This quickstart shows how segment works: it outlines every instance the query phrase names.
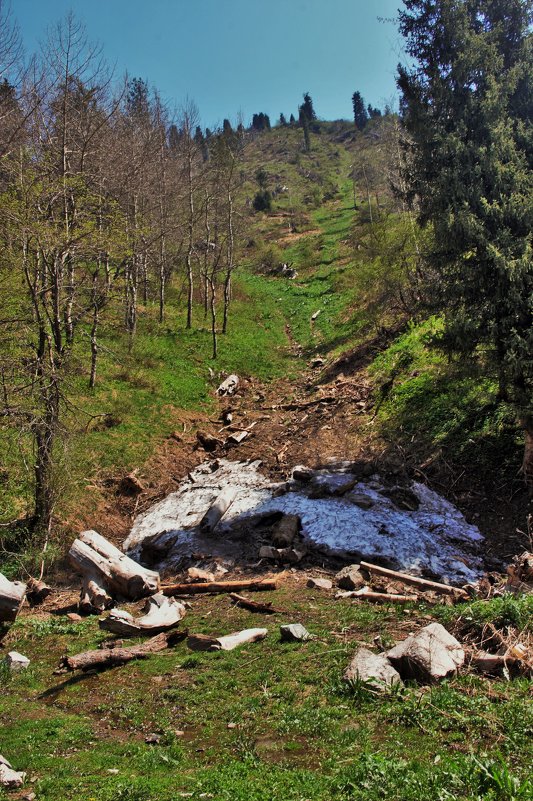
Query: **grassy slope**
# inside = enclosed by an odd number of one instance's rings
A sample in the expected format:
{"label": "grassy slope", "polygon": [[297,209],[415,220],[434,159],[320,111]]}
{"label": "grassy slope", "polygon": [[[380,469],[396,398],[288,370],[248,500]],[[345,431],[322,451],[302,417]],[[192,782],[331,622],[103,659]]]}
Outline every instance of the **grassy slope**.
{"label": "grassy slope", "polygon": [[[411,609],[333,601],[329,596],[303,589],[292,583],[277,591],[274,604],[287,612],[265,619],[231,606],[228,597],[196,598],[186,621],[189,630],[216,633],[265,624],[270,631],[266,641],[228,653],[190,653],[184,643],[166,653],[106,673],[71,679],[50,675],[61,654],[95,647],[105,638],[92,618],[76,625],[61,617],[20,621],[11,632],[8,644],[33,659],[28,671],[10,678],[3,675],[4,689],[0,699],[0,751],[29,772],[39,799],[50,801],[85,798],[95,801],[172,801],[187,792],[194,799],[278,801],[349,801],[437,801],[443,799],[516,801],[530,799],[531,783],[526,785],[531,757],[532,712],[528,681],[487,681],[469,674],[432,688],[409,687],[381,698],[359,682],[346,687],[340,679],[359,641],[370,643],[377,633],[387,643],[428,621],[423,618],[430,611],[449,623],[460,614],[479,622],[500,617],[525,626],[533,611],[532,601],[501,601],[455,608]],[[300,620],[319,638],[305,645],[279,642],[278,623]],[[160,735],[159,745],[148,745],[143,741],[151,732]]]}

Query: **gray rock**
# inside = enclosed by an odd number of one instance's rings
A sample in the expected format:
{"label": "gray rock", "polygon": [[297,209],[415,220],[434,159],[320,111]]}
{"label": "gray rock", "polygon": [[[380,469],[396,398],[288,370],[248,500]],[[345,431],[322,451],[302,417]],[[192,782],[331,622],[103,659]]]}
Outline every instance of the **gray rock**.
{"label": "gray rock", "polygon": [[366,582],[359,569],[359,565],[355,564],[347,566],[337,573],[335,577],[338,587],[347,590],[354,590],[362,588]]}
{"label": "gray rock", "polygon": [[10,789],[15,789],[22,786],[26,777],[26,773],[13,770],[11,764],[0,754],[0,786]]}
{"label": "gray rock", "polygon": [[364,510],[368,510],[374,506],[374,500],[369,496],[359,492],[353,492],[348,495],[347,498],[349,500],[360,508]]}
{"label": "gray rock", "polygon": [[433,683],[448,676],[452,675],[463,665],[465,658],[465,653],[459,642],[439,623],[431,623],[387,652],[387,657],[404,679],[416,679],[424,683]]}
{"label": "gray rock", "polygon": [[281,641],[306,641],[314,638],[314,635],[311,635],[303,625],[298,623],[293,624],[286,624],[280,626]]}
{"label": "gray rock", "polygon": [[10,651],[6,656],[4,660],[7,666],[11,672],[17,672],[26,669],[30,664],[30,660],[25,656],[15,651]]}
{"label": "gray rock", "polygon": [[310,588],[324,590],[332,590],[333,584],[331,580],[324,578],[318,578],[310,577],[307,582],[307,587]]}
{"label": "gray rock", "polygon": [[376,654],[365,648],[359,648],[344,674],[344,680],[349,681],[361,680],[362,681],[368,681],[376,684],[377,688],[384,690],[393,685],[403,683],[400,676],[384,654]]}

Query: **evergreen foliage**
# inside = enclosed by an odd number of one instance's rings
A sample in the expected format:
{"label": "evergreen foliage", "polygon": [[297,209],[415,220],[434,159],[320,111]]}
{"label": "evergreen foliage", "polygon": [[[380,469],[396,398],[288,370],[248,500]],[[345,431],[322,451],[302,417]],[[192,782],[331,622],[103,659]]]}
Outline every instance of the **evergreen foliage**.
{"label": "evergreen foliage", "polygon": [[530,119],[532,86],[531,33],[532,0],[439,0],[404,0],[405,9],[400,15],[400,30],[406,40],[408,54],[416,60],[414,67],[399,66],[398,84],[403,94],[402,107],[405,125],[413,140],[406,174],[409,200],[416,201],[420,223],[433,226],[434,241],[427,258],[437,280],[432,282],[431,300],[445,314],[445,327],[440,343],[446,349],[469,357],[482,353],[489,368],[497,371],[502,395],[511,396],[526,430],[526,469],[531,470],[533,418],[533,267],[531,257],[531,232],[533,221],[532,136]]}
{"label": "evergreen foliage", "polygon": [[368,113],[363,99],[360,92],[356,91],[352,96],[352,102],[355,127],[359,130],[363,130],[367,123],[368,119]]}

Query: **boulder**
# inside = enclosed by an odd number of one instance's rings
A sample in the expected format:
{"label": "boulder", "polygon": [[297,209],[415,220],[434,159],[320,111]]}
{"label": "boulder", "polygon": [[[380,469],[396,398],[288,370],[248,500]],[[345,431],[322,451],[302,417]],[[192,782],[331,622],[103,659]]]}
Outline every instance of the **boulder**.
{"label": "boulder", "polygon": [[432,623],[418,631],[417,635],[412,635],[387,652],[386,656],[398,671],[403,679],[416,679],[424,683],[432,683],[456,673],[457,669],[463,665],[465,658],[465,653],[460,643],[439,623]]}
{"label": "boulder", "polygon": [[335,577],[338,587],[345,590],[350,590],[350,591],[359,589],[365,586],[366,582],[359,569],[359,565],[355,564],[347,566],[337,573]]}
{"label": "boulder", "polygon": [[314,638],[314,635],[311,635],[303,625],[298,623],[286,624],[280,626],[281,641],[306,641]]}
{"label": "boulder", "polygon": [[25,656],[15,651],[11,651],[5,657],[4,661],[8,668],[12,672],[17,672],[26,669],[30,664],[30,660]]}
{"label": "boulder", "polygon": [[331,580],[324,578],[318,578],[310,577],[307,582],[307,586],[308,588],[324,590],[332,590],[333,584]]}
{"label": "boulder", "polygon": [[18,772],[12,769],[11,764],[0,754],[0,787],[4,787],[8,789],[15,789],[22,786],[27,775],[23,772]]}
{"label": "boulder", "polygon": [[343,677],[345,681],[353,681],[358,680],[375,683],[382,691],[394,685],[403,683],[399,674],[384,654],[376,654],[365,648],[359,648],[345,672]]}

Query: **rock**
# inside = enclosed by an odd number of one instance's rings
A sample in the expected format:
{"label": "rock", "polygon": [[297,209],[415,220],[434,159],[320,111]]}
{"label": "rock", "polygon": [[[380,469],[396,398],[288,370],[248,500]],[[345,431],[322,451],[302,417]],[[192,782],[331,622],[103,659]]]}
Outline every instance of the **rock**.
{"label": "rock", "polygon": [[459,642],[439,623],[431,623],[387,652],[386,656],[404,679],[416,679],[424,683],[432,683],[453,674],[463,665],[465,658],[465,653]]}
{"label": "rock", "polygon": [[302,560],[306,553],[305,547],[295,548],[276,548],[272,546],[261,546],[259,553],[259,559],[271,559],[280,562],[287,562],[291,564],[296,564]]}
{"label": "rock", "polygon": [[304,482],[306,483],[312,480],[313,476],[315,475],[314,471],[310,468],[302,465],[298,465],[293,469],[292,474],[292,478],[297,481]]}
{"label": "rock", "polygon": [[0,754],[0,786],[10,789],[15,789],[22,786],[26,777],[26,773],[14,771],[10,763]]}
{"label": "rock", "polygon": [[359,648],[345,672],[343,677],[345,681],[353,681],[357,680],[373,682],[383,690],[393,685],[403,683],[399,674],[384,654],[376,654],[365,648]]}
{"label": "rock", "polygon": [[30,660],[25,656],[15,651],[10,651],[6,656],[4,660],[5,663],[11,672],[17,672],[26,669],[30,664]]}
{"label": "rock", "polygon": [[310,588],[324,590],[332,590],[333,584],[331,580],[324,578],[316,578],[312,577],[308,579],[306,587]]}
{"label": "rock", "polygon": [[317,369],[322,367],[325,365],[325,361],[323,358],[319,357],[314,359],[310,362],[310,367],[313,369]]}
{"label": "rock", "polygon": [[145,486],[135,474],[135,472],[131,472],[122,478],[119,483],[119,493],[123,495],[132,496],[136,496],[144,492]]}
{"label": "rock", "polygon": [[374,500],[369,496],[359,492],[353,492],[348,496],[348,500],[355,504],[360,508],[364,510],[368,510],[374,506]]}
{"label": "rock", "polygon": [[359,565],[355,564],[347,566],[337,573],[335,577],[338,587],[345,590],[356,590],[362,588],[366,583],[359,569]]}
{"label": "rock", "polygon": [[145,737],[145,743],[153,745],[157,745],[161,741],[161,737],[160,735],[155,733],[151,733]]}
{"label": "rock", "polygon": [[66,616],[72,622],[79,622],[83,620],[82,616],[77,613],[72,612],[68,612]]}
{"label": "rock", "polygon": [[281,641],[306,641],[314,638],[314,635],[311,635],[303,625],[298,623],[293,624],[285,624],[280,626]]}
{"label": "rock", "polygon": [[196,567],[192,567],[187,570],[188,577],[188,581],[195,582],[211,582],[215,581],[215,577],[213,573]]}

